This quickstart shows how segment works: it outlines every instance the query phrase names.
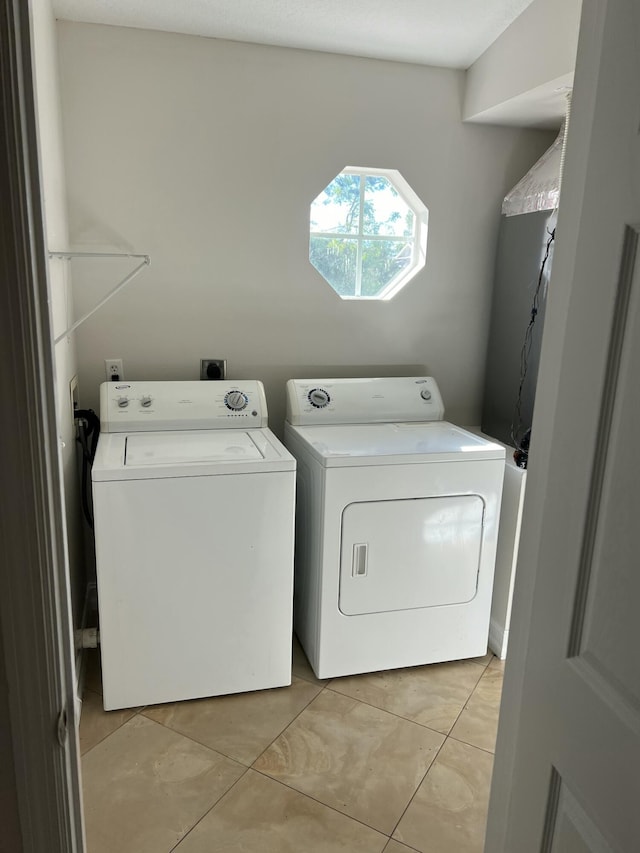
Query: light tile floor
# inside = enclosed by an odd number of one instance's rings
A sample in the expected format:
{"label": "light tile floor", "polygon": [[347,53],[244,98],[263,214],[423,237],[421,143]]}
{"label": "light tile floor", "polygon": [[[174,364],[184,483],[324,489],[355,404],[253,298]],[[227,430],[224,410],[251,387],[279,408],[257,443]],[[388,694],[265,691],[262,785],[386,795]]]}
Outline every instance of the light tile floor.
{"label": "light tile floor", "polygon": [[106,713],[102,708],[98,654],[92,652],[87,673],[80,729],[83,770],[84,805],[89,853],[395,853],[482,853],[504,665],[490,654],[483,658],[323,681],[316,679],[298,643],[294,641],[293,684],[286,688]]}

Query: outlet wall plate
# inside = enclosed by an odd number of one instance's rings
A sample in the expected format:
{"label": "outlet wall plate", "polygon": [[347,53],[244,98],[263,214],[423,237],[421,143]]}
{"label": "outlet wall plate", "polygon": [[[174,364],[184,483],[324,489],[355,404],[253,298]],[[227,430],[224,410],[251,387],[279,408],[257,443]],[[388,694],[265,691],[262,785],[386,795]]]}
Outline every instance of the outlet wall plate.
{"label": "outlet wall plate", "polygon": [[201,359],[200,364],[200,380],[211,380],[226,379],[226,359]]}
{"label": "outlet wall plate", "polygon": [[114,358],[105,359],[105,370],[106,380],[109,381],[120,381],[124,381],[123,361],[122,359]]}

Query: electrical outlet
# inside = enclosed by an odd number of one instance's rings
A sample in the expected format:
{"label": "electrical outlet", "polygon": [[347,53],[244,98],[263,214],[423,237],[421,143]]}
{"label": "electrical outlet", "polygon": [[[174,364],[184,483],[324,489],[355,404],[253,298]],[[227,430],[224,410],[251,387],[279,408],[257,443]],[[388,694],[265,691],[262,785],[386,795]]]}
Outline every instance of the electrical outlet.
{"label": "electrical outlet", "polygon": [[201,359],[200,364],[200,380],[211,380],[226,379],[226,359]]}
{"label": "electrical outlet", "polygon": [[70,400],[72,420],[75,420],[75,413],[79,406],[78,378],[76,374],[72,378],[69,383]]}
{"label": "electrical outlet", "polygon": [[124,381],[123,363],[122,359],[111,358],[113,359],[105,359],[105,369],[107,381]]}

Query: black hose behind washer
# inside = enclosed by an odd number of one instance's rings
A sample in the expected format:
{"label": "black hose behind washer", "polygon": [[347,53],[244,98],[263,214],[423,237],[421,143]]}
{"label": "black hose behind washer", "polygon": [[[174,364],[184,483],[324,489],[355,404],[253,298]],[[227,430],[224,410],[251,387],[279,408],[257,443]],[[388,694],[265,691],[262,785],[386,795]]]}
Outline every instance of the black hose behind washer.
{"label": "black hose behind washer", "polygon": [[77,440],[81,447],[83,460],[82,467],[81,499],[83,512],[89,526],[93,531],[93,516],[88,487],[91,469],[96,453],[100,429],[100,421],[94,410],[88,409],[76,409],[73,416],[78,423],[78,435]]}

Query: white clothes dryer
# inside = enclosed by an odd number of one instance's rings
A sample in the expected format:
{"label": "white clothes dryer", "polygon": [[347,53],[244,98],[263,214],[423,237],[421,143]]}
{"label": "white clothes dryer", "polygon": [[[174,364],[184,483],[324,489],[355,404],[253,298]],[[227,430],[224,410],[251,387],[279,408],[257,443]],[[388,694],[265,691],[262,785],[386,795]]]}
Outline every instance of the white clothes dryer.
{"label": "white clothes dryer", "polygon": [[291,655],[295,460],[267,427],[267,412],[263,386],[257,381],[103,383],[100,402],[101,432],[92,471],[99,616],[104,708],[108,710],[282,686],[291,683]]}
{"label": "white clothes dryer", "polygon": [[318,678],[326,678],[480,656],[486,654],[505,453],[504,448],[442,420],[445,411],[435,380],[429,377],[291,380],[287,384],[287,419],[284,442],[296,458],[298,469],[294,622],[296,632]]}

